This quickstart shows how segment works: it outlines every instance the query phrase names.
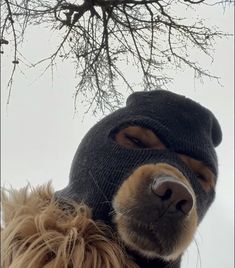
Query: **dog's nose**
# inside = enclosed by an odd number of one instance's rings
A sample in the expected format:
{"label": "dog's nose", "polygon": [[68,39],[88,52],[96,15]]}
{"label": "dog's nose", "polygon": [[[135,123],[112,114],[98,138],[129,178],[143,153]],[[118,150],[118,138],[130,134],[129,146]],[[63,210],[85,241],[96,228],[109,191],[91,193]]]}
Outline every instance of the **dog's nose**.
{"label": "dog's nose", "polygon": [[191,210],[193,206],[193,202],[194,202],[192,194],[190,191],[188,186],[179,181],[175,178],[168,176],[167,176],[155,179],[152,185],[152,190],[155,195],[159,198],[158,203],[160,202],[161,207],[166,208],[166,213],[174,212],[183,214],[188,215]]}

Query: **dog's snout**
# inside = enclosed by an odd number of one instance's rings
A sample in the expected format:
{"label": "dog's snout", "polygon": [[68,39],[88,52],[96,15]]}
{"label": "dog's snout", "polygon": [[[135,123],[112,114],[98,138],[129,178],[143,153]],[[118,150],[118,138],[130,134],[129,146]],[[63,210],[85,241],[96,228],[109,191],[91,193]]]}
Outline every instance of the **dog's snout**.
{"label": "dog's snout", "polygon": [[189,214],[193,206],[193,198],[192,194],[188,188],[189,187],[185,185],[179,181],[175,178],[169,176],[163,177],[155,179],[152,184],[152,191],[158,198],[157,202],[160,208],[167,208],[167,212],[172,213],[170,212],[175,212],[179,214],[185,214],[185,215]]}

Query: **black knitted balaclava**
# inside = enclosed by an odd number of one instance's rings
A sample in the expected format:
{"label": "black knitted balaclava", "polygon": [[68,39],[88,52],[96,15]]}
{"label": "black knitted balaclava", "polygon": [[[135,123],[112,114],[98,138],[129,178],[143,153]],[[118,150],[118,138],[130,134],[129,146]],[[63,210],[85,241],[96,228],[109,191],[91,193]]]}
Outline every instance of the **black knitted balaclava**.
{"label": "black knitted balaclava", "polygon": [[[68,199],[78,202],[82,201],[92,209],[94,219],[102,220],[114,228],[112,221],[112,200],[115,194],[124,181],[129,177],[136,168],[145,164],[166,163],[175,167],[184,174],[191,184],[195,193],[198,222],[200,222],[208,209],[214,198],[215,193],[213,188],[209,191],[205,191],[193,172],[180,158],[177,154],[184,154],[201,161],[210,168],[217,178],[218,168],[217,159],[214,147],[220,144],[222,137],[221,130],[217,120],[211,112],[197,103],[183,96],[168,91],[160,90],[148,92],[138,92],[131,95],[127,100],[126,107],[120,109],[106,117],[91,128],[80,144],[73,160],[70,175],[69,183],[67,187],[56,193],[56,198],[61,200]],[[129,149],[119,144],[115,140],[115,134],[126,125],[135,125],[147,128],[151,130],[157,135],[167,148],[166,150],[148,149]],[[177,260],[171,263],[166,263],[160,259],[147,259],[133,252],[129,252],[141,268],[145,268],[158,267],[158,268],[169,267],[179,268],[181,256]]]}
{"label": "black knitted balaclava", "polygon": [[[91,128],[80,144],[74,157],[70,173],[70,177],[68,186],[55,194],[59,198],[68,198],[78,202],[83,201],[93,209],[93,215],[94,219],[99,219],[111,223],[112,198],[122,183],[132,172],[135,169],[143,164],[164,162],[172,165],[179,169],[190,181],[197,197],[197,210],[199,222],[212,202],[214,197],[214,191],[212,190],[208,193],[205,192],[193,173],[179,158],[177,153],[184,154],[201,161],[209,167],[217,177],[217,157],[214,149],[221,141],[222,135],[220,127],[217,120],[211,112],[197,103],[183,96],[164,90],[156,90],[149,92],[138,92],[131,94],[127,100],[126,107],[120,109],[106,117]],[[114,139],[114,134],[125,124],[137,125],[151,129],[161,140],[166,146],[168,150],[144,149],[128,149],[118,144]]]}
{"label": "black knitted balaclava", "polygon": [[[164,90],[157,90],[149,92],[136,92],[129,96],[125,107],[118,110],[106,117],[91,128],[80,144],[73,160],[70,175],[69,183],[67,187],[55,194],[57,198],[71,199],[77,202],[84,201],[93,211],[93,215],[94,219],[99,219],[111,224],[112,199],[117,190],[125,179],[138,167],[144,164],[164,162],[174,166],[180,170],[190,182],[195,192],[197,205],[197,210],[199,221],[201,220],[214,198],[214,189],[209,192],[205,192],[193,173],[180,159],[176,153],[184,154],[201,161],[209,167],[217,177],[217,157],[214,149],[221,141],[222,135],[220,127],[217,120],[211,112],[197,103],[183,96]],[[114,139],[114,134],[125,124],[137,125],[151,129],[158,136],[168,149],[167,150],[145,149],[128,149],[118,144]]]}

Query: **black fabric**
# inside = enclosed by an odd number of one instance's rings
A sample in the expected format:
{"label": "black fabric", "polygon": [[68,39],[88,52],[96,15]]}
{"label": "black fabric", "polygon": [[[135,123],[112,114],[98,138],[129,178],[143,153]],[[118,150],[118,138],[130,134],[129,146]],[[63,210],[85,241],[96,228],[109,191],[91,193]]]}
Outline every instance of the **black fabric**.
{"label": "black fabric", "polygon": [[[214,198],[214,192],[212,189],[208,194],[203,190],[195,175],[179,158],[177,153],[182,153],[204,162],[217,176],[218,170],[217,158],[214,148],[221,142],[222,134],[218,121],[210,111],[199,104],[183,96],[168,91],[160,90],[148,92],[137,92],[129,96],[127,100],[126,107],[120,109],[106,117],[91,128],[80,144],[78,148],[72,163],[68,187],[56,193],[57,198],[73,199],[78,202],[83,201],[93,209],[93,215],[94,219],[100,219],[111,225],[112,223],[112,199],[115,193],[125,179],[131,174],[133,170],[142,165],[148,163],[158,163],[162,162],[170,164],[178,168],[190,181],[194,189],[197,199],[197,210],[200,222]],[[152,129],[167,147],[167,150],[142,149],[128,149],[116,143],[114,139],[115,134],[124,124],[132,124],[146,127]]]}

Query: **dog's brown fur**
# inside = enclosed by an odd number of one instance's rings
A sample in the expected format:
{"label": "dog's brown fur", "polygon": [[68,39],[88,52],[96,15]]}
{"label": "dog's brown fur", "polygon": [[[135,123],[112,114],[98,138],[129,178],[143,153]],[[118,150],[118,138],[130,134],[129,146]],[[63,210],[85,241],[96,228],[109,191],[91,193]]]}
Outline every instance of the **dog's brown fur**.
{"label": "dog's brown fur", "polygon": [[[142,235],[138,235],[130,231],[128,213],[130,210],[134,214],[135,208],[140,207],[140,203],[145,201],[145,191],[145,185],[148,185],[154,176],[164,173],[166,175],[173,176],[188,187],[192,193],[193,198],[195,201],[195,197],[192,188],[190,184],[179,170],[167,164],[156,164],[158,165],[149,164],[140,167],[126,180],[124,182],[117,193],[113,202],[113,206],[117,214],[116,219],[117,228],[121,237],[130,248],[134,249],[151,258],[156,257],[161,257],[167,261],[177,259],[183,252],[192,240],[197,226],[197,215],[195,203],[189,215],[184,220],[182,223],[183,229],[183,233],[179,230],[180,234],[175,236],[179,238],[172,242],[174,242],[172,253],[166,256],[163,255],[159,256],[155,252],[157,248],[156,245],[152,245],[151,241],[145,239]],[[141,227],[151,230],[151,225],[147,221],[143,227],[143,218],[142,223],[138,222]]]}
{"label": "dog's brown fur", "polygon": [[82,204],[70,204],[70,209],[65,211],[52,201],[53,192],[52,188],[50,184],[33,189],[28,186],[18,191],[14,190],[2,192],[3,226],[1,234],[2,243],[1,252],[1,268],[66,268],[72,267],[81,268],[88,268],[92,267],[101,268],[105,267],[110,268],[121,268],[119,267],[137,268],[137,265],[132,262],[126,255],[121,245],[113,234],[108,226],[100,222],[96,222],[91,219],[91,212],[89,208]]}

